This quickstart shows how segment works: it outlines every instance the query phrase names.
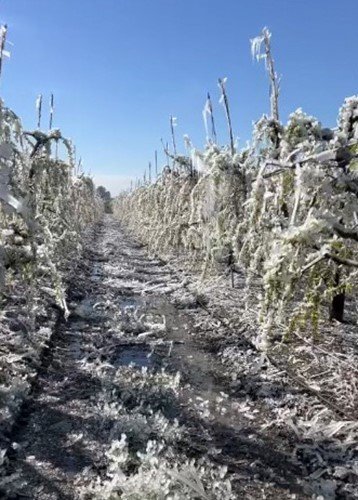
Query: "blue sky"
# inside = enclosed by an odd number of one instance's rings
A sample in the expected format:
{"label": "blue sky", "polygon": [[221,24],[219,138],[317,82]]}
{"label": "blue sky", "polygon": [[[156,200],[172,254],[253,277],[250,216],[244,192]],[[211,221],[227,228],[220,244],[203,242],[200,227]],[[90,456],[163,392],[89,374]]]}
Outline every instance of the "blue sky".
{"label": "blue sky", "polygon": [[285,120],[290,112],[299,107],[316,116],[327,126],[334,126],[338,109],[344,98],[358,92],[358,0],[0,0],[0,20],[9,24],[8,38],[12,43],[10,60],[6,61],[1,84],[1,94],[7,104],[20,114],[27,129],[36,126],[35,98],[41,92],[47,100],[51,92],[55,93],[56,109],[54,125],[74,140],[86,170],[91,172],[97,181],[115,192],[132,177],[140,176],[158,148],[162,160],[160,138],[170,139],[169,114],[178,117],[176,132],[179,149],[185,149],[181,137],[187,133],[198,148],[205,142],[202,112],[207,91],[211,91],[219,133],[219,141],[225,144],[227,140],[222,108],[218,103],[217,78],[226,76],[235,133],[243,146],[251,134],[252,122],[269,110],[268,84],[263,65],[251,61],[249,41],[267,25],[273,34],[272,43],[278,73],[282,75],[281,116]]}

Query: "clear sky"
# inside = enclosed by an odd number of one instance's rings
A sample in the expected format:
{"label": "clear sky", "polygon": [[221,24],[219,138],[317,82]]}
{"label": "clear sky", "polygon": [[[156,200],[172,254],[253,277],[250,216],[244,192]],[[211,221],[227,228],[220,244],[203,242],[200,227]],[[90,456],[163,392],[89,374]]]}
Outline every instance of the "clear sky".
{"label": "clear sky", "polygon": [[188,133],[197,148],[205,142],[202,112],[207,91],[211,91],[221,143],[227,142],[222,106],[218,104],[217,78],[226,76],[235,132],[243,146],[251,134],[252,122],[269,110],[268,85],[263,65],[251,61],[249,39],[255,37],[265,25],[273,32],[272,43],[278,73],[282,75],[281,116],[285,120],[289,113],[300,107],[310,114],[314,114],[327,126],[334,126],[339,106],[345,97],[358,93],[358,0],[0,0],[0,21],[8,23],[11,59],[6,61],[1,84],[1,95],[9,106],[22,117],[26,128],[36,127],[35,98],[41,92],[47,101],[51,92],[55,93],[56,109],[54,125],[74,140],[85,167],[97,180],[115,193],[132,177],[141,176],[149,160],[153,160],[154,150],[158,149],[162,163],[160,138],[170,139],[169,114],[178,117],[177,133],[179,148],[183,149],[182,135]]}

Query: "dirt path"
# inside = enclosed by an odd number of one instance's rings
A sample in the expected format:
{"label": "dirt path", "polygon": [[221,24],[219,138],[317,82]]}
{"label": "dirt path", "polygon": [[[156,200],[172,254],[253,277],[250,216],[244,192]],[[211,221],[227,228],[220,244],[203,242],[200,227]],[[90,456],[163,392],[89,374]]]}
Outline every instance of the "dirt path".
{"label": "dirt path", "polygon": [[310,471],[301,455],[292,452],[300,445],[288,427],[270,429],[270,399],[277,406],[289,404],[300,391],[282,382],[279,374],[271,373],[259,355],[251,351],[247,343],[235,340],[235,352],[242,356],[242,374],[230,379],[223,372],[214,336],[225,334],[224,328],[209,317],[184,288],[180,278],[158,260],[148,257],[145,250],[124,235],[118,222],[108,217],[98,230],[96,238],[87,250],[70,289],[70,318],[58,324],[35,385],[31,400],[25,405],[12,435],[8,484],[3,486],[2,499],[42,499],[114,498],[116,490],[125,498],[223,498],[308,498],[305,480]]}

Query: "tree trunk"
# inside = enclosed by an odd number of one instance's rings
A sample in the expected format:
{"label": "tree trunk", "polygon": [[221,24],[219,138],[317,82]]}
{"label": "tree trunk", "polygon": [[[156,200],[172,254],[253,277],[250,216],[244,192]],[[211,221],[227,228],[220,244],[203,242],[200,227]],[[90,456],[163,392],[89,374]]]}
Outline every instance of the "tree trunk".
{"label": "tree trunk", "polygon": [[[345,300],[345,291],[344,289],[339,293],[338,293],[333,297],[330,308],[330,320],[336,320],[343,323],[344,312]],[[335,285],[338,286],[340,281],[340,272],[341,271],[337,270],[335,276]]]}

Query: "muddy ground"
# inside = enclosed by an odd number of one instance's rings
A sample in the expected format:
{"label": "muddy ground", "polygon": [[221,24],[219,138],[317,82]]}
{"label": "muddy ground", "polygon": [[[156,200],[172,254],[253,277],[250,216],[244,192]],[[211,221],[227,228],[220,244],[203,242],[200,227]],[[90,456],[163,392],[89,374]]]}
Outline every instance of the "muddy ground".
{"label": "muddy ground", "polygon": [[83,257],[70,280],[68,297],[70,315],[67,321],[59,318],[41,360],[30,396],[23,405],[13,428],[9,432],[4,476],[0,478],[1,498],[16,499],[141,498],[145,499],[324,498],[358,498],[357,427],[353,413],[351,419],[339,415],[276,367],[246,339],[244,326],[230,327],[221,319],[230,317],[223,300],[219,318],[210,313],[212,298],[209,292],[199,294],[193,285],[194,278],[177,268],[149,255],[144,247],[131,238],[110,215],[97,227]]}

